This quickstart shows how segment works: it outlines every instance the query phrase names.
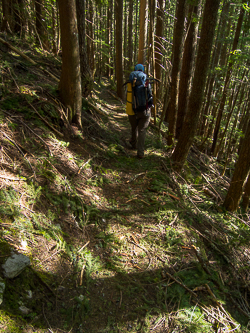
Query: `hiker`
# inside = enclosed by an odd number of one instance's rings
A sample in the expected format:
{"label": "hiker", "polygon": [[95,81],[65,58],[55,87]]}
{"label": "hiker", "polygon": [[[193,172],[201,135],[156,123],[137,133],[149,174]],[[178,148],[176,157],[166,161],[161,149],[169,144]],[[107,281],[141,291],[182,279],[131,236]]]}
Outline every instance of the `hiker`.
{"label": "hiker", "polygon": [[151,108],[153,104],[153,100],[151,88],[149,81],[146,74],[144,72],[144,66],[141,64],[137,64],[134,69],[134,71],[130,73],[129,80],[127,83],[127,97],[126,112],[128,116],[131,127],[131,138],[129,141],[129,149],[137,150],[137,157],[141,159],[144,157],[144,146],[146,134],[146,130],[149,125],[151,114]]}

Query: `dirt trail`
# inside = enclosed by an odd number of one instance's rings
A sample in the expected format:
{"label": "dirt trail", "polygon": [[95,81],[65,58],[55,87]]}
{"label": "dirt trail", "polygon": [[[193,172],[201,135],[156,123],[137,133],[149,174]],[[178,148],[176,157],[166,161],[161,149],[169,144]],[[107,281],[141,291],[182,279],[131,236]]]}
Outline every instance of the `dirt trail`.
{"label": "dirt trail", "polygon": [[[235,328],[238,321],[245,325],[245,317],[240,317],[240,311],[228,296],[231,286],[237,286],[244,291],[244,297],[239,296],[247,310],[248,291],[243,282],[248,280],[247,263],[247,249],[243,247],[248,235],[246,230],[234,229],[233,225],[241,226],[239,221],[231,218],[226,223],[216,204],[203,193],[204,183],[201,175],[205,173],[211,188],[222,196],[225,186],[225,180],[221,178],[213,160],[193,148],[189,158],[188,165],[180,176],[171,172],[171,163],[165,142],[150,127],[147,134],[145,159],[135,159],[136,153],[125,148],[124,141],[129,138],[130,126],[122,104],[108,92],[110,88],[105,81],[96,87],[92,102],[107,115],[100,115],[90,108],[85,110],[83,132],[74,137],[58,138],[39,122],[32,112],[27,118],[27,99],[20,99],[20,109],[2,115],[1,130],[1,145],[2,173],[6,178],[1,178],[0,199],[7,204],[0,211],[1,236],[0,249],[4,256],[8,256],[12,248],[32,258],[32,269],[25,270],[19,277],[6,283],[5,299],[0,312],[1,325],[14,328],[8,332],[47,332],[62,333],[181,332],[213,332],[228,327]],[[52,105],[47,101],[42,112],[51,116]],[[20,301],[30,310],[28,316],[20,313]],[[216,300],[223,300],[227,311],[222,312]],[[33,134],[25,124],[35,129],[43,141]],[[25,296],[30,289],[33,295],[30,300]],[[25,248],[20,247],[23,239],[29,245]],[[208,289],[212,290],[216,298],[212,300]],[[33,104],[37,107],[41,101],[35,100]],[[26,322],[18,319],[21,314]],[[5,258],[0,256],[0,265]],[[242,259],[241,267],[237,256]],[[11,140],[6,140],[6,134]]]}

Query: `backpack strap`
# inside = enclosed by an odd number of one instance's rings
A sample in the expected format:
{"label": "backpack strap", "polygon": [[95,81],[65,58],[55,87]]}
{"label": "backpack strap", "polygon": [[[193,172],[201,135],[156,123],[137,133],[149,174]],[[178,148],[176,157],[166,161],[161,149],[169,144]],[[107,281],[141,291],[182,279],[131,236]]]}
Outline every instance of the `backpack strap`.
{"label": "backpack strap", "polygon": [[138,78],[134,77],[132,85],[133,97],[133,102],[135,109],[137,107],[135,92],[135,87],[137,79]]}

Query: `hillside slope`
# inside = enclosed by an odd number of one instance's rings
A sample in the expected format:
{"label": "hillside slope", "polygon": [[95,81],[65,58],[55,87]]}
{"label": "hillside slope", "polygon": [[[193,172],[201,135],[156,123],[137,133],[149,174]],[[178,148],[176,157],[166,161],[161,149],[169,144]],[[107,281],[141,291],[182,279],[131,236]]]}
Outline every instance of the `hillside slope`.
{"label": "hillside slope", "polygon": [[31,52],[27,44],[19,42],[14,45],[39,64],[33,65],[4,45],[0,44],[1,67],[0,134],[1,149],[0,192],[0,266],[13,252],[21,253],[30,258],[32,264],[14,279],[6,279],[1,271],[0,276],[5,284],[3,302],[0,306],[0,332],[216,332],[249,332],[247,326],[250,315],[249,304],[249,217],[229,214],[221,210],[220,206],[229,185],[228,177],[220,177],[220,167],[215,160],[202,153],[194,146],[191,151],[183,173],[178,175],[171,170],[170,151],[166,149],[164,139],[153,129],[149,128],[146,143],[147,151],[144,160],[136,160],[136,153],[127,149],[125,143],[129,138],[129,126],[122,102],[116,99],[109,83],[104,79],[95,85],[91,99],[84,102],[83,119],[83,130],[79,131],[76,127],[67,128],[63,116],[63,108],[57,96],[57,81],[53,77],[60,76],[60,60],[47,53]]}

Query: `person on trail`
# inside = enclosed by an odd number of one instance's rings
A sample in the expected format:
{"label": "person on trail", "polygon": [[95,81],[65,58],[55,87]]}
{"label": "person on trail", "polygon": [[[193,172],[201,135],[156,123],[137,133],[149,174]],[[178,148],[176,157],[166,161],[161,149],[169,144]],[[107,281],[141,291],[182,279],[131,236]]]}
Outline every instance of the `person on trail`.
{"label": "person on trail", "polygon": [[146,133],[148,127],[150,122],[151,112],[151,108],[153,104],[153,99],[151,87],[147,76],[144,72],[144,66],[141,64],[137,64],[134,69],[134,71],[130,73],[129,80],[127,83],[127,98],[126,111],[131,127],[131,137],[128,148],[130,149],[137,150],[137,157],[141,159],[144,157],[144,148]]}

